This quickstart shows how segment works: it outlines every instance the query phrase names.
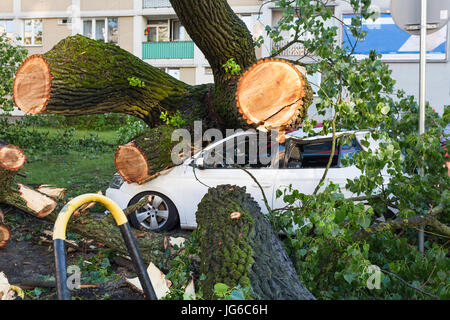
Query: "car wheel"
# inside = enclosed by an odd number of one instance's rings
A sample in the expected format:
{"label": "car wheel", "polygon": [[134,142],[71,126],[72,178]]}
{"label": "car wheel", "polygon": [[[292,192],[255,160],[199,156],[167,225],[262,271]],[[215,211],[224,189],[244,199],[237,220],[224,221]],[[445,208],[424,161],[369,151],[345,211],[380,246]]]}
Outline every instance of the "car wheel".
{"label": "car wheel", "polygon": [[137,203],[145,197],[151,196],[151,199],[148,204],[132,213],[128,215],[131,225],[135,228],[140,229],[142,228],[157,232],[167,231],[172,229],[179,223],[179,216],[176,208],[173,202],[169,198],[157,192],[149,191],[147,192],[143,192],[138,194],[130,200],[129,206]]}

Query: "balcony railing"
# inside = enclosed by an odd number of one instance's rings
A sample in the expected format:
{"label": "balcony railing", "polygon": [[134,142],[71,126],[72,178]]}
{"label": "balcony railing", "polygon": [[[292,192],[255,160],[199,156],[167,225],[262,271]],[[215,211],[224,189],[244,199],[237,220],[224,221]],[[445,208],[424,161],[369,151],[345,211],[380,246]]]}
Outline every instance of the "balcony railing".
{"label": "balcony railing", "polygon": [[178,41],[174,42],[143,42],[143,59],[194,59],[194,43],[191,41]]}
{"label": "balcony railing", "polygon": [[171,4],[169,0],[143,0],[143,8],[158,8],[167,7],[171,7]]}

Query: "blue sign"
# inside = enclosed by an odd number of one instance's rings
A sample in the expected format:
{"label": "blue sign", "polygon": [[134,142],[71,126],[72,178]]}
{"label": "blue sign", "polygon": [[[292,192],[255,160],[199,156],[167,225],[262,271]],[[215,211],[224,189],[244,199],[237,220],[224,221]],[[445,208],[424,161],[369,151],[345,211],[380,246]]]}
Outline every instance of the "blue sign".
{"label": "blue sign", "polygon": [[[345,25],[343,29],[343,47],[350,52],[354,48],[353,54],[358,58],[366,57],[372,49],[378,53],[382,54],[382,59],[394,61],[403,60],[418,60],[420,55],[420,36],[407,33],[397,27],[390,14],[382,14],[375,20],[363,20],[362,27],[367,33],[366,37],[356,42],[356,38],[352,34],[347,26],[351,24],[351,18],[355,16],[354,14],[344,14],[343,18]],[[427,36],[427,59],[437,61],[446,60],[447,44],[447,25],[445,27]]]}

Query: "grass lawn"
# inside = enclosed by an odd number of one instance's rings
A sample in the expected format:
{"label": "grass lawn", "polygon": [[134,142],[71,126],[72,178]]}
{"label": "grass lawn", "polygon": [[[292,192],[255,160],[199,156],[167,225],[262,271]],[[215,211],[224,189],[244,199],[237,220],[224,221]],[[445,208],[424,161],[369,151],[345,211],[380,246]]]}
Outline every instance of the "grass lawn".
{"label": "grass lawn", "polygon": [[[101,131],[87,130],[83,130],[77,129],[74,134],[74,138],[76,139],[80,139],[89,137],[90,134],[94,134],[98,136],[101,140],[110,143],[115,143],[117,140],[117,132],[115,131]],[[40,127],[34,127],[30,130],[41,132],[49,132],[50,135],[55,135],[59,133],[63,132],[63,129],[56,128]]]}
{"label": "grass lawn", "polygon": [[115,171],[114,160],[114,151],[91,155],[70,151],[68,155],[47,155],[46,159],[27,163],[22,171],[28,176],[19,180],[25,184],[33,186],[44,184],[53,184],[59,187],[63,187],[67,188],[68,194],[71,197],[90,192],[96,192],[99,190],[105,191]]}
{"label": "grass lawn", "polygon": [[[42,184],[51,184],[61,187],[67,188],[67,196],[72,197],[91,192],[96,192],[100,190],[104,193],[115,171],[114,160],[115,147],[111,147],[104,151],[99,151],[87,149],[84,153],[69,149],[68,154],[57,154],[43,150],[35,161],[31,156],[22,171],[28,177],[17,179],[23,183],[32,186],[36,186]],[[76,130],[74,137],[76,139],[87,138],[91,134],[96,134],[103,141],[114,144],[117,139],[116,132],[112,131],[100,132],[92,131]],[[63,130],[52,128],[36,128],[32,129],[46,132],[50,132],[50,135],[55,135]]]}

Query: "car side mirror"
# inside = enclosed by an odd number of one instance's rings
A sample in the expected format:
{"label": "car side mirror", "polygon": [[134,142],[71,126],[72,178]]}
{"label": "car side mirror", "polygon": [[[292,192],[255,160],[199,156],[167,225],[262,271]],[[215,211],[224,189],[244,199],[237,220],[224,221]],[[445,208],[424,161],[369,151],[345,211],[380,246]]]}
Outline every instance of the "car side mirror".
{"label": "car side mirror", "polygon": [[195,162],[195,166],[199,168],[200,169],[205,169],[204,165],[204,161],[203,157],[200,157],[196,159]]}

